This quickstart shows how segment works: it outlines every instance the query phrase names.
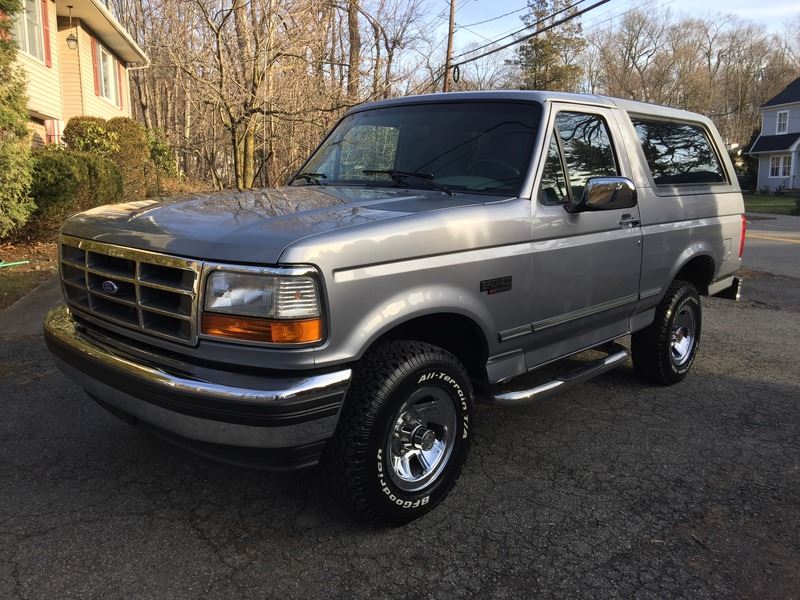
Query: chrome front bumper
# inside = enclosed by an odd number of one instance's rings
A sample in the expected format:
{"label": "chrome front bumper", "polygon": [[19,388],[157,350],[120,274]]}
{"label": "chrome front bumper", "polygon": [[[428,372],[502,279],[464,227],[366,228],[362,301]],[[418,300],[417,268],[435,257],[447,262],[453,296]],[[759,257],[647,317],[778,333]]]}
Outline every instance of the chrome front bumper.
{"label": "chrome front bumper", "polygon": [[304,461],[310,464],[315,453],[335,431],[340,407],[351,378],[351,369],[345,369],[328,373],[275,377],[241,376],[242,386],[230,384],[237,376],[229,371],[219,372],[224,383],[168,370],[161,366],[149,364],[104,344],[74,320],[65,306],[51,310],[44,322],[45,339],[58,367],[89,394],[112,412],[126,416],[153,431],[191,448],[194,441],[201,446],[196,449],[206,454],[215,454],[210,446],[285,450],[307,448]]}

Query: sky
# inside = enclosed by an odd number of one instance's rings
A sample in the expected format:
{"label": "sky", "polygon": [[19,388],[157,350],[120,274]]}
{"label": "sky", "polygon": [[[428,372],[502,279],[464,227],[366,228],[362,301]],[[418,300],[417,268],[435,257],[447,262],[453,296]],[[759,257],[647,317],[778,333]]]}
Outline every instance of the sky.
{"label": "sky", "polygon": [[[454,45],[456,52],[470,44],[487,42],[521,27],[520,17],[524,12],[527,0],[456,0],[456,30]],[[771,31],[781,32],[784,24],[800,13],[800,0],[649,0],[649,4],[657,8],[668,8],[674,12],[695,17],[709,17],[720,13],[731,14],[761,24]],[[581,16],[585,31],[615,20],[634,6],[644,4],[635,0],[609,0],[611,1]],[[449,0],[429,0],[431,14],[441,23],[436,31],[446,38],[449,13]],[[513,13],[486,23],[479,23],[506,13]],[[583,6],[590,6],[593,1],[587,1]]]}

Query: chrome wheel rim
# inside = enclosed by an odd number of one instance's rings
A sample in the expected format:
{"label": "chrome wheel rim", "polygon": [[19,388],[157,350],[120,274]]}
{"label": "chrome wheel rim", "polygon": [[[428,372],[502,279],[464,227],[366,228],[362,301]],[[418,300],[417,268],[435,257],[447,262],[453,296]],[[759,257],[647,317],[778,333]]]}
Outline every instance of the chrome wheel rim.
{"label": "chrome wheel rim", "polygon": [[674,364],[679,367],[685,365],[689,360],[696,342],[696,325],[697,321],[694,307],[686,301],[678,307],[672,326],[672,330],[670,344],[670,350],[671,358]]}
{"label": "chrome wheel rim", "polygon": [[430,387],[417,390],[406,400],[395,414],[391,424],[386,449],[389,476],[395,486],[406,492],[415,492],[428,486],[442,474],[452,453],[455,442],[457,415],[453,400],[442,389]]}

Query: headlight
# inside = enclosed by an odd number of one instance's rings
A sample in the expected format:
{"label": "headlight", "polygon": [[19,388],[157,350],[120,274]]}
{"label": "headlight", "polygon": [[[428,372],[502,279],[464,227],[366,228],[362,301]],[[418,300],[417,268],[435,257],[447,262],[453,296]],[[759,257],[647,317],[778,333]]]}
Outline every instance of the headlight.
{"label": "headlight", "polygon": [[319,293],[314,278],[303,275],[281,275],[215,270],[210,273],[206,280],[201,329],[204,334],[250,341],[273,343],[307,343],[320,341],[322,336]]}

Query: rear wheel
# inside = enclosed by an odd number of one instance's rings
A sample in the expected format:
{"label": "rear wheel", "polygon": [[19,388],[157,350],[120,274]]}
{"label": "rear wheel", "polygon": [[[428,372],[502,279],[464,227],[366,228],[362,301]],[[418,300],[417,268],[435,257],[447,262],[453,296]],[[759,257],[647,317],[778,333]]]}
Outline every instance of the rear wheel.
{"label": "rear wheel", "polygon": [[692,283],[675,280],[656,309],[655,319],[648,327],[632,334],[632,355],[634,368],[639,375],[651,381],[664,385],[670,385],[681,381],[691,368],[698,350],[702,323],[702,316],[699,293]]}
{"label": "rear wheel", "polygon": [[416,519],[442,501],[458,478],[467,455],[473,402],[470,381],[463,367],[455,357],[441,348],[415,341],[391,341],[380,346],[363,358],[356,371],[334,438],[329,442],[325,456],[326,469],[334,483],[342,488],[357,511],[369,520],[400,524]]}

